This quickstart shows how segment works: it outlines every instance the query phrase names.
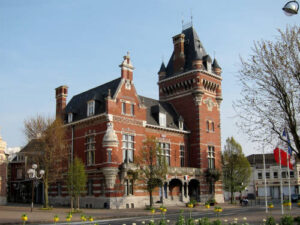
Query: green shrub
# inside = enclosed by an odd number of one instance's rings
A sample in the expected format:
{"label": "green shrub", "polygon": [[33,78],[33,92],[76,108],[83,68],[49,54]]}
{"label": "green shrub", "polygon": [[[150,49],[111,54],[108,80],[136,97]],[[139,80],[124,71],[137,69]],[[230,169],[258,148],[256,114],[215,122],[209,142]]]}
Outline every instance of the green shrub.
{"label": "green shrub", "polygon": [[185,225],[185,219],[183,215],[183,209],[182,211],[181,209],[180,214],[176,223],[176,225]]}
{"label": "green shrub", "polygon": [[294,220],[292,216],[284,215],[286,216],[283,216],[280,220],[280,225],[293,225],[294,224]]}
{"label": "green shrub", "polygon": [[212,223],[212,225],[222,225],[222,222],[219,220],[214,220]]}
{"label": "green shrub", "polygon": [[296,216],[298,217],[294,217],[294,223],[295,221],[297,225],[300,225],[300,216]]}
{"label": "green shrub", "polygon": [[276,221],[275,221],[274,217],[271,216],[267,218],[265,224],[266,225],[276,225]]}
{"label": "green shrub", "polygon": [[165,219],[161,219],[158,224],[159,225],[167,225],[167,223]]}
{"label": "green shrub", "polygon": [[204,218],[199,219],[199,221],[198,225],[211,225],[211,223],[207,217],[202,217]]}

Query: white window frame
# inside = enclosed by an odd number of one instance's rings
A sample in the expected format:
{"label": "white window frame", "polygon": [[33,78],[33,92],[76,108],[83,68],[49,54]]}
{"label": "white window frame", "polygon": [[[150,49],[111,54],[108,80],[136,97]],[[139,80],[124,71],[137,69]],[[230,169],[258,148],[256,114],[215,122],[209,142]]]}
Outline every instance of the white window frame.
{"label": "white window frame", "polygon": [[74,122],[73,121],[73,113],[68,113],[68,123]]}
{"label": "white window frame", "polygon": [[125,116],[126,112],[126,102],[122,102],[122,114],[124,114]]}
{"label": "white window frame", "polygon": [[90,136],[86,136],[86,165],[89,166],[94,165],[95,163],[95,144],[96,146],[95,139],[95,135],[88,135]]}
{"label": "white window frame", "polygon": [[168,167],[169,166],[171,165],[171,144],[166,142],[160,142],[159,144],[161,152],[161,156],[164,157],[164,158]]}
{"label": "white window frame", "polygon": [[185,145],[181,144],[183,145],[180,145],[180,166],[183,167],[185,166]]}
{"label": "white window frame", "polygon": [[215,169],[215,147],[211,145],[209,145],[208,148],[208,157],[207,155],[208,161],[208,168],[213,169]]}
{"label": "white window frame", "polygon": [[133,115],[134,117],[135,112],[135,108],[134,104],[131,104],[130,109],[132,117]]}
{"label": "white window frame", "polygon": [[87,104],[87,116],[93,116],[95,113],[95,102],[93,99],[92,101],[88,101]]}
{"label": "white window frame", "polygon": [[133,163],[134,161],[134,153],[135,141],[134,143],[135,138],[133,134],[123,133],[122,136],[122,148],[123,162],[126,163]]}
{"label": "white window frame", "polygon": [[166,127],[166,122],[167,124],[166,119],[166,114],[164,113],[159,113],[159,125],[163,127]]}

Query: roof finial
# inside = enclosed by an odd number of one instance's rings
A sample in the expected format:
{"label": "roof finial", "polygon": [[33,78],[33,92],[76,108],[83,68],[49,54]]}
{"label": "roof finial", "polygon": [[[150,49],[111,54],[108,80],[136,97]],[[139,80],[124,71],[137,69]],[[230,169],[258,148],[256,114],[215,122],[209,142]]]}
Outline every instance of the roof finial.
{"label": "roof finial", "polygon": [[193,19],[192,8],[190,9],[191,17],[191,26],[193,26]]}
{"label": "roof finial", "polygon": [[162,53],[162,63],[164,63],[164,55]]}
{"label": "roof finial", "polygon": [[184,29],[184,25],[183,12],[181,14],[181,18],[182,28],[182,32]]}
{"label": "roof finial", "polygon": [[215,55],[216,57],[216,52],[214,51],[213,50],[214,55],[214,59],[216,58]]}

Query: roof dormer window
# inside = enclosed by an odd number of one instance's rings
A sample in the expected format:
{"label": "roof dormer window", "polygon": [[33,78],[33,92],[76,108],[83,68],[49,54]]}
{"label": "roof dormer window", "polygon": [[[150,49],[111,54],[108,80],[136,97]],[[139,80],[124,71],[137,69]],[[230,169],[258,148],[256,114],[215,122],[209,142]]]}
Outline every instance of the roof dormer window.
{"label": "roof dormer window", "polygon": [[68,123],[74,122],[73,121],[73,114],[72,113],[68,113]]}
{"label": "roof dormer window", "polygon": [[87,116],[93,116],[95,113],[95,102],[96,101],[92,100],[88,102],[87,103]]}
{"label": "roof dormer window", "polygon": [[210,72],[212,71],[212,67],[211,62],[208,61],[207,64],[207,71]]}
{"label": "roof dormer window", "polygon": [[179,129],[182,130],[183,130],[183,121],[179,121]]}
{"label": "roof dormer window", "polygon": [[166,127],[166,114],[164,113],[159,113],[159,125],[165,127]]}

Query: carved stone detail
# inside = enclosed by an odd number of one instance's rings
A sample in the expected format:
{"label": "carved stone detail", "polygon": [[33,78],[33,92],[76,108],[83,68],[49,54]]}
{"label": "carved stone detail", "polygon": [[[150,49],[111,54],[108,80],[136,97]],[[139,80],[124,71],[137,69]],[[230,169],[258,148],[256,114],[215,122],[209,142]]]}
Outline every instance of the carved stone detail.
{"label": "carved stone detail", "polygon": [[111,189],[114,188],[115,182],[116,182],[116,178],[118,173],[118,168],[114,167],[104,167],[106,168],[102,168],[101,171],[104,175],[105,177],[105,181],[106,187]]}
{"label": "carved stone detail", "polygon": [[212,110],[214,106],[218,106],[218,104],[213,102],[213,100],[209,97],[204,100],[203,101],[205,105],[206,103],[208,111],[212,111]]}
{"label": "carved stone detail", "polygon": [[195,104],[198,106],[202,104],[202,100],[204,92],[200,90],[193,92],[194,100]]}

